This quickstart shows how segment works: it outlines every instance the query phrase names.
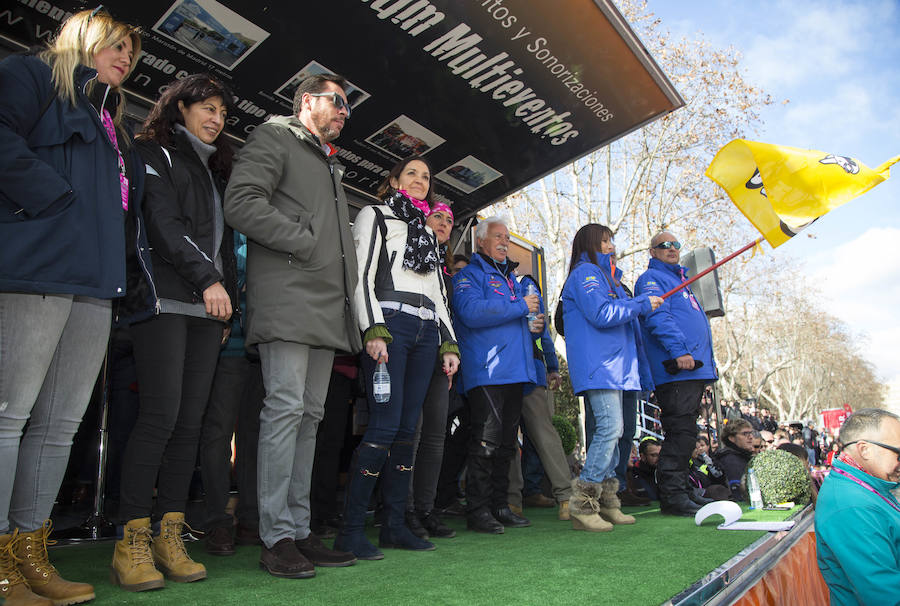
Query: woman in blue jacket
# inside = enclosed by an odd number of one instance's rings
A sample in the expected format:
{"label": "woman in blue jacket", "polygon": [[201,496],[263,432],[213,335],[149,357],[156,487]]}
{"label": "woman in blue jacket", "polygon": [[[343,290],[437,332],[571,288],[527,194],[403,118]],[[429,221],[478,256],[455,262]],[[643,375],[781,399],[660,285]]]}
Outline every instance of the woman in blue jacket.
{"label": "woman in blue jacket", "polygon": [[584,396],[594,420],[594,430],[582,472],[573,482],[573,494],[570,501],[570,513],[574,530],[611,531],[614,524],[633,524],[635,519],[621,513],[615,469],[618,460],[618,441],[623,431],[622,392],[652,389],[641,343],[638,322],[638,314],[656,309],[663,300],[658,297],[645,295],[630,299],[620,283],[621,271],[615,267],[615,249],[610,228],[597,224],[587,224],[578,231],[573,241],[569,273],[562,293],[569,371],[574,393]]}
{"label": "woman in blue jacket", "polygon": [[99,9],[71,15],[47,49],[35,54],[11,56],[0,63],[0,331],[0,580],[0,596],[8,603],[79,603],[94,598],[93,586],[63,580],[48,560],[46,547],[50,513],[66,468],[72,440],[87,406],[107,347],[111,321],[111,300],[124,294],[126,287],[126,225],[136,232],[143,171],[121,122],[125,100],[118,86],[131,73],[141,49],[138,31]]}

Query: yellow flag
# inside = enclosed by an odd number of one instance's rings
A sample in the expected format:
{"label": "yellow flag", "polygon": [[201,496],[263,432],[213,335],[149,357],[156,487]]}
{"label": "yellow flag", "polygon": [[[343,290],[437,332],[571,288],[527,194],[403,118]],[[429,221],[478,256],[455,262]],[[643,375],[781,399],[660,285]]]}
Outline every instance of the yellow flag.
{"label": "yellow flag", "polygon": [[900,155],[890,159],[873,170],[853,158],[815,151],[737,139],[729,143],[718,152],[706,172],[706,176],[724,188],[733,202],[761,233],[773,248],[784,243],[801,229],[833,209],[864,193],[890,177],[890,166],[900,160]]}

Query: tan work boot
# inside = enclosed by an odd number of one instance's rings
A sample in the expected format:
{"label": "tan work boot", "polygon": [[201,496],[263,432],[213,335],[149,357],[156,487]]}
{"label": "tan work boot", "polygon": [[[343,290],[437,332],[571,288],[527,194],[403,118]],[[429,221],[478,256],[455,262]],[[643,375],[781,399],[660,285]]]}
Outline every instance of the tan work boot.
{"label": "tan work boot", "polygon": [[598,483],[585,482],[575,477],[572,482],[572,495],[570,499],[570,516],[574,530],[583,530],[591,532],[606,532],[613,530],[613,525],[602,518],[598,513],[600,506],[599,499],[602,486]]}
{"label": "tan work boot", "polygon": [[617,478],[608,478],[601,483],[600,508],[598,512],[601,517],[607,521],[615,525],[625,525],[634,524],[636,520],[633,516],[624,514],[621,510],[621,502],[617,495],[617,491],[619,486]]}
{"label": "tan work boot", "polygon": [[558,519],[561,521],[570,521],[570,516],[569,501],[567,500],[559,503],[558,512]]}
{"label": "tan work boot", "polygon": [[68,581],[62,578],[56,569],[49,561],[47,546],[56,542],[48,539],[52,525],[51,520],[46,520],[41,527],[33,531],[25,533],[20,532],[15,547],[20,570],[27,581],[33,593],[52,600],[55,606],[64,606],[81,603],[94,599],[95,595],[93,585]]}
{"label": "tan work boot", "polygon": [[185,525],[184,512],[167,512],[163,517],[160,523],[160,534],[153,539],[152,550],[153,558],[159,570],[163,572],[170,580],[178,582],[191,582],[207,578],[207,573],[203,564],[193,561],[188,554],[181,535],[182,529]]}
{"label": "tan work boot", "polygon": [[163,588],[165,584],[163,576],[154,566],[153,557],[150,546],[152,535],[150,524],[150,517],[129,520],[124,529],[123,538],[116,542],[111,568],[111,582],[128,591],[143,591],[152,589]]}
{"label": "tan work boot", "polygon": [[4,599],[4,606],[52,606],[54,602],[32,592],[28,583],[18,567],[19,559],[16,554],[16,546],[20,538],[16,529],[12,534],[0,535],[0,598]]}

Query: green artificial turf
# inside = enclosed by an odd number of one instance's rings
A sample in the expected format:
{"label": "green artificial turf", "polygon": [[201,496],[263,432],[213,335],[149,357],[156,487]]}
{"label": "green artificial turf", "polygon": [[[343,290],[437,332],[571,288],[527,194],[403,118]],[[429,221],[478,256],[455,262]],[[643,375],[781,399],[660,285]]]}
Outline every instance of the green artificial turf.
{"label": "green artificial turf", "polygon": [[[356,605],[447,605],[500,604],[530,605],[569,604],[629,606],[659,604],[673,597],[763,535],[757,531],[717,531],[721,518],[708,519],[698,528],[692,518],[661,516],[657,508],[625,508],[638,519],[634,526],[618,526],[608,534],[573,531],[570,523],[556,520],[556,509],[529,509],[524,513],[534,522],[531,528],[508,529],[504,535],[492,536],[465,531],[463,520],[448,517],[445,521],[459,532],[454,539],[435,539],[436,551],[419,553],[385,549],[385,560],[360,562],[349,568],[318,568],[316,578],[299,580],[277,579],[258,569],[259,547],[238,547],[234,557],[207,556],[201,542],[188,545],[191,556],[207,565],[209,579],[189,584],[167,582],[166,589],[132,594],[110,585],[108,568],[113,550],[112,542],[52,548],[51,558],[66,578],[94,583],[98,604],[245,606],[251,604]],[[749,512],[742,520],[783,519],[791,512]],[[370,539],[377,542],[377,529],[369,528]]]}

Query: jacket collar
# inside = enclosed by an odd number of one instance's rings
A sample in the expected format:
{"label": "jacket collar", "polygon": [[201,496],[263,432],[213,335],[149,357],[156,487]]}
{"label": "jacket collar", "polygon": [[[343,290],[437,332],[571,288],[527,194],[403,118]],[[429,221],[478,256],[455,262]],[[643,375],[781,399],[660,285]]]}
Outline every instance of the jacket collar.
{"label": "jacket collar", "polygon": [[[480,264],[485,272],[496,272],[500,266],[500,264],[495,262],[492,258],[480,252],[476,252],[473,256],[473,262]],[[505,277],[511,276],[519,264],[507,257]]]}
{"label": "jacket collar", "polygon": [[[610,261],[613,253],[605,253],[607,254],[597,253],[596,256],[598,266],[605,271],[611,267]],[[591,263],[587,253],[582,253],[578,260],[577,264],[586,263]],[[623,272],[616,265],[614,275],[617,280],[621,278]]]}
{"label": "jacket collar", "polygon": [[687,268],[678,264],[669,264],[655,258],[650,257],[648,268],[653,269],[658,269],[667,271],[675,275],[680,278],[687,277]]}
{"label": "jacket collar", "polygon": [[836,458],[832,461],[834,466],[839,468],[843,471],[865,482],[884,495],[891,494],[890,491],[900,486],[900,482],[892,482],[878,478],[843,462]]}
{"label": "jacket collar", "polygon": [[329,150],[327,153],[323,148],[319,138],[309,131],[303,123],[295,116],[276,116],[269,119],[267,122],[281,125],[287,128],[294,133],[297,138],[305,142],[315,148],[327,158],[333,157],[337,152],[336,148],[329,143],[324,144]]}

